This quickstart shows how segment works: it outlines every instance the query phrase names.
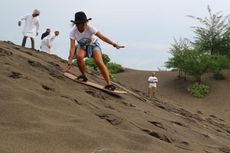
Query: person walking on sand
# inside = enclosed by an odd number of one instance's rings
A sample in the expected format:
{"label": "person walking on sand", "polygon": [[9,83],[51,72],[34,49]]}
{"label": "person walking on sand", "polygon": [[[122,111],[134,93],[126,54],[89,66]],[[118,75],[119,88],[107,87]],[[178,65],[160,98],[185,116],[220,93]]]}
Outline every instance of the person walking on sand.
{"label": "person walking on sand", "polygon": [[38,34],[39,26],[39,20],[38,16],[40,15],[40,11],[36,9],[34,10],[33,11],[32,15],[27,15],[20,19],[22,20],[18,21],[18,26],[21,26],[23,20],[25,22],[24,25],[23,35],[24,37],[23,36],[22,46],[25,47],[27,38],[29,37],[31,40],[31,48],[34,49],[35,49],[35,44],[34,40],[35,36],[39,35]]}
{"label": "person walking on sand", "polygon": [[[85,67],[84,58],[87,57],[93,57],[99,69],[107,84],[104,88],[111,90],[115,90],[115,86],[113,85],[109,76],[109,73],[107,68],[103,61],[102,56],[101,48],[97,38],[99,38],[103,41],[111,45],[117,49],[124,48],[124,46],[122,46],[116,43],[108,38],[96,29],[95,27],[88,23],[88,21],[92,19],[90,18],[88,19],[85,13],[81,11],[75,13],[75,20],[71,20],[71,21],[74,25],[74,26],[70,33],[70,44],[69,59],[67,69],[66,71],[69,72],[71,68],[72,64],[72,61],[75,55],[77,58],[77,62],[79,69],[82,74],[76,78],[85,82],[88,80],[85,74]],[[76,47],[75,45],[75,40],[77,43]]]}
{"label": "person walking on sand", "polygon": [[48,27],[45,32],[41,35],[41,40],[43,40],[43,38],[44,38],[50,34],[51,31]]}
{"label": "person walking on sand", "polygon": [[156,92],[157,88],[158,79],[155,74],[155,72],[152,72],[151,76],[148,78],[148,94],[150,98],[155,97]]}
{"label": "person walking on sand", "polygon": [[44,51],[50,54],[51,54],[52,43],[57,36],[59,35],[59,31],[55,31],[55,32],[50,34],[44,38],[43,38],[41,43],[41,47],[40,47],[42,51]]}

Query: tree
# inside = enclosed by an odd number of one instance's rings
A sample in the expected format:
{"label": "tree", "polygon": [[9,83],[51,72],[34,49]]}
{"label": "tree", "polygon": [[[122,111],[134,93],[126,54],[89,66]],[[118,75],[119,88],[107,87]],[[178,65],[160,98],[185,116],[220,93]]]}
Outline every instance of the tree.
{"label": "tree", "polygon": [[213,14],[209,6],[208,7],[209,17],[205,17],[204,19],[198,17],[190,16],[189,17],[193,18],[199,21],[203,25],[202,27],[194,26],[195,39],[194,43],[187,39],[181,39],[177,42],[174,38],[174,43],[170,49],[172,56],[166,63],[167,68],[171,68],[179,70],[179,78],[184,74],[185,79],[186,75],[190,75],[194,77],[195,81],[198,82],[188,88],[189,92],[200,97],[205,95],[208,91],[208,86],[201,84],[202,79],[202,75],[208,72],[214,72],[214,79],[224,79],[223,75],[221,71],[230,67],[230,20],[229,16],[223,16],[220,12]]}
{"label": "tree", "polygon": [[207,73],[210,69],[210,59],[211,55],[205,54],[204,54],[199,50],[192,48],[185,48],[185,49],[178,51],[174,52],[173,57],[169,59],[169,60],[166,64],[168,68],[176,68],[182,71],[186,74],[193,76],[196,82],[201,83],[201,78],[203,74]]}
{"label": "tree", "polygon": [[170,44],[173,46],[170,48],[170,52],[173,56],[173,58],[169,59],[170,60],[166,62],[166,67],[168,68],[172,68],[177,69],[179,73],[178,78],[180,79],[182,78],[186,80],[186,74],[183,67],[184,63],[183,56],[184,52],[189,51],[190,46],[190,42],[189,40],[184,38],[180,38],[178,42],[175,38],[174,40],[174,44]]}
{"label": "tree", "polygon": [[195,35],[195,41],[193,42],[195,46],[200,48],[200,50],[201,50],[212,55],[215,54],[224,55],[228,55],[226,56],[230,57],[230,20],[229,15],[225,16],[221,13],[223,12],[218,12],[213,14],[210,7],[208,5],[208,9],[209,17],[202,18],[189,15],[188,17],[190,17],[196,20],[202,24],[204,26],[193,26],[194,31]]}
{"label": "tree", "polygon": [[211,62],[210,67],[211,72],[215,73],[213,75],[214,79],[221,80],[225,79],[224,78],[224,75],[222,74],[222,70],[227,69],[229,69],[230,67],[230,61],[226,56],[220,55],[212,55],[210,61]]}
{"label": "tree", "polygon": [[189,75],[193,76],[196,82],[201,83],[201,79],[202,75],[210,71],[210,61],[211,55],[205,54],[199,51],[201,50],[192,49],[189,51],[185,52],[183,56],[182,57],[184,61],[183,70],[184,68],[185,73],[189,74]]}

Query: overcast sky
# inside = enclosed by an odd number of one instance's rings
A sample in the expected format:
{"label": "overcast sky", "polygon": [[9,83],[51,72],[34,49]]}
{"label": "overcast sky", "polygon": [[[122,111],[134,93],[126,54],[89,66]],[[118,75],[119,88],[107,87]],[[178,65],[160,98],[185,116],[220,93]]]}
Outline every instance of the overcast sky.
{"label": "overcast sky", "polygon": [[[77,11],[85,11],[88,17],[93,19],[89,22],[93,25],[102,33],[113,40],[121,44],[126,46],[126,48],[118,50],[115,49],[111,46],[101,41],[102,51],[110,56],[111,60],[126,67],[141,70],[151,70],[164,69],[164,62],[166,62],[170,56],[168,51],[174,38],[179,39],[180,37],[192,39],[193,35],[192,31],[190,27],[199,24],[190,18],[186,17],[186,15],[190,15],[202,17],[208,16],[207,5],[209,5],[214,12],[222,11],[225,15],[230,14],[230,0],[146,0],[117,0],[113,1],[107,0],[99,0],[95,1],[89,0],[41,0],[37,1],[27,0],[22,0],[18,1],[14,0],[9,0],[5,1],[1,0],[0,13],[1,21],[0,40],[8,40],[21,45],[22,35],[22,27],[17,27],[17,21],[23,16],[32,12],[35,8],[41,10],[39,37],[36,38],[36,47],[38,50],[40,43],[40,36],[45,30],[48,27],[54,30],[60,30],[60,37],[55,40],[53,44],[54,53],[63,58],[67,59],[69,51],[69,32],[71,28],[70,20],[74,19],[74,13]],[[29,39],[26,45],[30,45]]]}

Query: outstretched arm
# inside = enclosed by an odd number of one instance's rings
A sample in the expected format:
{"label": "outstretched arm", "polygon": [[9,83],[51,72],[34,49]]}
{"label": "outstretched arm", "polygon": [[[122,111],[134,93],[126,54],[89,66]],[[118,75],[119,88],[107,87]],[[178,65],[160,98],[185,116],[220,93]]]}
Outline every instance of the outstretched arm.
{"label": "outstretched arm", "polygon": [[126,47],[121,45],[120,45],[114,42],[99,32],[98,31],[95,35],[105,42],[109,44],[118,49]]}

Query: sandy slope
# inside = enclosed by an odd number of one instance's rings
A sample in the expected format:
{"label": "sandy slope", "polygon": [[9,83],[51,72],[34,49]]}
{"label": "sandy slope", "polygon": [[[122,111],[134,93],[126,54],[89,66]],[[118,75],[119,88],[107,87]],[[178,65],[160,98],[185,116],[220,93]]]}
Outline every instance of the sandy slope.
{"label": "sandy slope", "polygon": [[[191,84],[191,78],[188,78],[188,81],[180,80],[177,79],[178,72],[157,72],[157,76],[159,80],[157,98],[187,109],[195,113],[199,113],[206,117],[213,117],[219,118],[225,120],[230,126],[230,91],[230,70],[224,71],[225,80],[221,80],[217,81],[212,78],[212,74],[205,75],[202,79],[204,84],[210,85],[210,90],[209,94],[205,97],[201,99],[192,97],[186,90],[188,85]],[[120,82],[127,85],[132,89],[136,90],[145,95],[147,94],[147,88],[148,86],[147,79],[152,72],[146,71],[140,71],[127,69],[124,73],[120,73],[117,77]]]}
{"label": "sandy slope", "polygon": [[[1,64],[0,71],[0,129],[1,133],[0,138],[0,153],[160,153],[205,153],[203,152],[225,153],[230,152],[230,129],[225,120],[215,117],[206,117],[201,114],[191,113],[189,110],[161,100],[143,101],[135,97],[130,94],[124,95],[120,98],[112,96],[92,88],[76,83],[62,76],[62,71],[66,66],[66,62],[56,56],[34,51],[4,42],[0,42],[0,60]],[[101,80],[89,75],[92,80],[102,83]],[[127,80],[123,86],[132,87]],[[139,79],[139,74],[134,76]],[[75,67],[74,73],[78,72]]]}

